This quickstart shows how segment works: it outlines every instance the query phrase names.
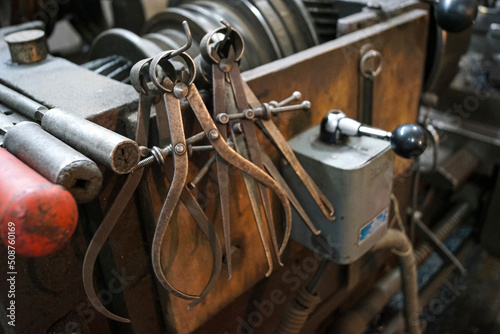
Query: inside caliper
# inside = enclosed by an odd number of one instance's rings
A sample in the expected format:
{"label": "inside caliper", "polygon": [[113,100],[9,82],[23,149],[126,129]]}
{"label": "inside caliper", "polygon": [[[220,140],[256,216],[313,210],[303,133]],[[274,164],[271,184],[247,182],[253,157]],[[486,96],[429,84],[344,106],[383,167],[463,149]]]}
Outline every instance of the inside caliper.
{"label": "inside caliper", "polygon": [[[156,161],[161,167],[169,187],[167,195],[158,218],[152,244],[152,262],[155,275],[164,288],[175,296],[192,301],[188,309],[199,303],[215,285],[221,270],[222,254],[220,243],[213,225],[190,190],[194,188],[202,174],[187,184],[189,152],[197,148],[191,145],[207,139],[210,145],[204,147],[216,152],[202,169],[208,170],[214,162],[217,169],[228,274],[231,278],[231,248],[229,210],[229,165],[241,170],[269,267],[266,277],[274,270],[271,249],[266,239],[264,219],[261,214],[262,205],[276,259],[281,266],[281,256],[287,244],[291,230],[291,202],[315,236],[319,233],[268,156],[258,142],[256,129],[260,128],[290,164],[306,187],[317,204],[328,219],[334,220],[333,207],[302,167],[271,118],[284,111],[309,110],[311,104],[306,101],[298,105],[288,106],[287,104],[302,97],[297,92],[281,103],[260,104],[241,77],[239,63],[244,50],[244,44],[240,34],[222,20],[223,26],[203,38],[200,48],[202,55],[197,61],[205,78],[210,78],[213,85],[213,118],[209,113],[194,83],[196,72],[195,61],[186,53],[192,41],[188,25],[183,22],[188,41],[181,49],[162,52],[155,57],[139,61],[131,70],[131,81],[140,96],[137,121],[136,140],[144,157],[131,172],[89,245],[83,264],[83,277],[85,290],[93,306],[106,316],[117,321],[126,322],[130,320],[111,313],[103,306],[96,294],[93,283],[93,269],[99,252],[140,182],[145,167]],[[203,291],[198,295],[189,294],[174,287],[168,280],[162,267],[161,251],[165,234],[179,201],[183,203],[209,242],[213,259],[212,273]],[[203,131],[186,139],[180,103],[180,99],[185,99],[196,117]],[[280,245],[277,240],[269,190],[277,196],[285,212],[285,233]],[[158,134],[161,143],[168,143],[163,147],[148,147],[149,121],[153,104],[156,111]]]}

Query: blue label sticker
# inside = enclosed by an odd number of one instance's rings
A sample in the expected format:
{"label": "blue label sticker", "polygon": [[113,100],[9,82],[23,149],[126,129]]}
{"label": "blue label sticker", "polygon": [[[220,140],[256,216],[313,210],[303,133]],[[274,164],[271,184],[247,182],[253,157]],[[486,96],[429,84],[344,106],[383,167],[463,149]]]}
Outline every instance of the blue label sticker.
{"label": "blue label sticker", "polygon": [[388,207],[379,214],[368,223],[360,229],[359,244],[360,244],[366,240],[376,231],[381,227],[387,222],[388,211]]}

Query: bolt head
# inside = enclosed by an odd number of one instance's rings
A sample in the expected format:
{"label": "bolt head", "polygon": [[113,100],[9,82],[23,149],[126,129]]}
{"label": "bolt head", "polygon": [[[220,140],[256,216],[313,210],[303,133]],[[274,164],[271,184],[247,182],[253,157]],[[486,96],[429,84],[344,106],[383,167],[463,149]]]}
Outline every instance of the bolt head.
{"label": "bolt head", "polygon": [[222,124],[226,124],[229,122],[229,118],[228,115],[223,113],[224,114],[219,114],[217,117],[218,122]]}
{"label": "bolt head", "polygon": [[178,83],[174,86],[173,90],[173,94],[178,98],[183,98],[187,96],[189,92],[189,89],[187,85],[183,83]]}
{"label": "bolt head", "polygon": [[212,140],[217,140],[220,136],[220,134],[218,130],[214,129],[209,132],[209,139]]}
{"label": "bolt head", "polygon": [[250,110],[247,110],[243,113],[245,113],[245,118],[249,119],[253,119],[255,117],[255,113],[254,110],[248,109]]}
{"label": "bolt head", "polygon": [[243,133],[243,130],[241,122],[238,122],[233,125],[233,131],[239,134]]}
{"label": "bolt head", "polygon": [[186,153],[186,146],[184,144],[180,143],[175,146],[174,150],[177,155],[182,155]]}

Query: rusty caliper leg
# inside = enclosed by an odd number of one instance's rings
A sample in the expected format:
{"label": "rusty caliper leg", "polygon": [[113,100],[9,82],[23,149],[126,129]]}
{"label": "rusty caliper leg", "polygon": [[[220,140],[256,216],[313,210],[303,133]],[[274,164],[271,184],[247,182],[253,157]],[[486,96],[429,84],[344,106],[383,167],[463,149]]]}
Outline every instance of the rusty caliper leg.
{"label": "rusty caliper leg", "polygon": [[[166,126],[160,126],[167,124],[170,136],[170,150],[153,148],[152,152],[157,160],[162,162],[165,177],[171,181],[169,191],[159,216],[152,247],[153,268],[158,280],[165,289],[177,297],[194,301],[188,306],[188,310],[202,301],[215,284],[220,273],[222,258],[219,240],[212,225],[194,197],[185,184],[188,170],[188,159],[187,146],[188,142],[185,138],[181,109],[179,100],[188,94],[190,85],[195,78],[195,69],[193,60],[184,52],[188,47],[184,47],[176,51],[167,51],[160,54],[152,60],[149,70],[149,75],[154,85],[164,93],[162,97],[155,105],[159,127],[158,129],[160,138],[167,138]],[[213,256],[213,265],[211,277],[200,295],[192,295],[176,289],[167,279],[163,270],[161,260],[162,243],[174,210],[180,200],[183,202],[193,218],[208,240]],[[173,56],[179,56],[188,66],[188,76],[178,75],[170,61]],[[167,150],[173,156],[174,168],[173,174],[165,165],[164,154]],[[157,66],[161,66],[162,70],[166,77],[161,83],[157,76]],[[190,45],[191,37],[187,23],[184,23],[188,40],[186,45]],[[194,135],[192,142],[198,139],[199,135]]]}
{"label": "rusty caliper leg", "polygon": [[[228,279],[230,279],[232,275],[232,261],[231,246],[230,223],[229,198],[229,174],[228,163],[223,159],[219,153],[216,153],[217,176],[218,178],[219,194],[221,209],[222,222],[224,235],[225,251],[228,274]],[[226,108],[226,103],[224,93],[225,80],[222,72],[214,70],[213,75],[214,96],[213,100],[214,110],[214,117],[221,112],[225,112]],[[227,126],[223,124],[218,126],[218,129],[224,140],[227,140]]]}
{"label": "rusty caliper leg", "polygon": [[[130,320],[116,315],[106,309],[97,296],[94,285],[94,267],[99,253],[111,232],[116,224],[138,185],[142,177],[144,170],[140,169],[128,175],[127,179],[118,194],[106,215],[103,221],[95,233],[90,243],[84,258],[82,272],[84,289],[90,302],[94,308],[107,317],[113,320],[126,323],[130,323]],[[152,97],[142,86],[140,75],[145,66],[149,65],[150,59],[146,59],[137,63],[133,68],[131,72],[132,81],[136,90],[140,93],[136,137],[136,141],[138,145],[147,145],[147,137],[150,111],[152,102]]]}
{"label": "rusty caliper leg", "polygon": [[187,97],[188,101],[200,123],[209,140],[216,150],[227,162],[246,173],[262,184],[273,191],[277,195],[283,206],[285,213],[285,222],[287,226],[291,224],[291,208],[290,203],[286,195],[279,185],[268,174],[251,162],[244,158],[233,150],[222,138],[213,120],[210,116],[194,84],[190,84],[189,91]]}

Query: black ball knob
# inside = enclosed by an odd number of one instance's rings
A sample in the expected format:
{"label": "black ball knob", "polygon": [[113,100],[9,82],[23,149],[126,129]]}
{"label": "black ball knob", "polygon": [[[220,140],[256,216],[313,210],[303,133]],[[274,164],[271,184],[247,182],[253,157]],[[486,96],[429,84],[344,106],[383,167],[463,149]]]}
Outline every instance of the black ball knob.
{"label": "black ball knob", "polygon": [[439,0],[438,4],[435,7],[435,15],[437,23],[443,30],[450,32],[460,32],[468,28],[473,24],[478,12],[478,5],[476,0]]}
{"label": "black ball knob", "polygon": [[420,126],[416,124],[404,124],[397,127],[392,133],[391,142],[391,146],[394,152],[398,155],[404,158],[415,158],[421,155],[425,150],[427,145],[426,142],[426,134],[424,129]]}

